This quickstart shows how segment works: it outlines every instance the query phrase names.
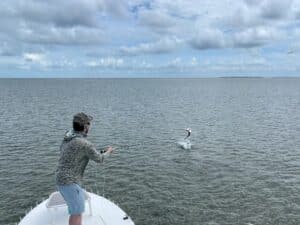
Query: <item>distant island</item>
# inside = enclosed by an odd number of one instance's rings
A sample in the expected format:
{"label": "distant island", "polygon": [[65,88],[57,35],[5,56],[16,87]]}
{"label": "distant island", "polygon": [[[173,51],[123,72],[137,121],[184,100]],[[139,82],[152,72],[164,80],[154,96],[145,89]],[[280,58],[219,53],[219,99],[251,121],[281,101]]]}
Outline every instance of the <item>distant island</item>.
{"label": "distant island", "polygon": [[254,79],[259,78],[266,78],[262,76],[222,76],[218,78],[248,78],[246,79],[251,78],[256,78]]}

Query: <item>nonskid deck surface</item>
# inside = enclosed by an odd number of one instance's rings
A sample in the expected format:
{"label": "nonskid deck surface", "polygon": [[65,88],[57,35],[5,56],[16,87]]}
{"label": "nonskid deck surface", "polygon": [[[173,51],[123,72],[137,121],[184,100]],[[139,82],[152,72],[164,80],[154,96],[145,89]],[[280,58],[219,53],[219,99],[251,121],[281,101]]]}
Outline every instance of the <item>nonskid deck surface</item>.
{"label": "nonskid deck surface", "polygon": [[[102,197],[92,193],[87,193],[90,197],[91,203],[91,212],[87,200],[85,203],[85,211],[83,215],[83,224],[86,225],[134,225],[133,221],[127,216],[125,212],[112,202]],[[48,208],[47,205],[48,199],[38,205],[29,212],[21,221],[18,225],[64,225],[68,224],[68,220],[69,216],[66,204],[55,207]]]}

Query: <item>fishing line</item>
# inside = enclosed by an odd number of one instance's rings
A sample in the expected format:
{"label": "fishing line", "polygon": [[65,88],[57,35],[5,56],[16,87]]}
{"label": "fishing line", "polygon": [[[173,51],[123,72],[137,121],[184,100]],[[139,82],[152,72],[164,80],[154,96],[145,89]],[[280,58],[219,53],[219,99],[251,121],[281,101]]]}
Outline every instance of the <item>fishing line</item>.
{"label": "fishing line", "polygon": [[103,165],[101,166],[103,167],[102,171],[103,175],[103,181],[102,194],[104,198],[105,196],[105,186],[106,182],[105,175],[105,164],[103,159],[103,163],[102,161]]}

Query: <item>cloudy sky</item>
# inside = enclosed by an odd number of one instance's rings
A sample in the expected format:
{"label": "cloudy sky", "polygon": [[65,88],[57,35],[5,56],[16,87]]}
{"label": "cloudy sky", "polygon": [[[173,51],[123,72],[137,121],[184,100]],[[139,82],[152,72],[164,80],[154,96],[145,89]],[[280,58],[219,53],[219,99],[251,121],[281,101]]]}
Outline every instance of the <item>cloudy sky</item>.
{"label": "cloudy sky", "polygon": [[164,76],[169,77],[178,76],[182,77],[249,76],[300,76],[300,0],[294,0],[127,0],[0,0],[0,77],[160,77]]}

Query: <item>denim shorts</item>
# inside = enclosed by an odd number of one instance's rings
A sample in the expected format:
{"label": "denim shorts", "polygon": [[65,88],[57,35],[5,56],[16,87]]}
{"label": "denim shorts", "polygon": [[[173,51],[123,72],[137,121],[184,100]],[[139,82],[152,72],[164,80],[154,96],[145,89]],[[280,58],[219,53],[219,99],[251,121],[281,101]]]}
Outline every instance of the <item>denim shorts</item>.
{"label": "denim shorts", "polygon": [[67,185],[59,185],[57,186],[58,190],[61,194],[66,202],[68,207],[68,211],[70,215],[80,215],[84,212],[85,208],[84,190],[77,184],[71,184]]}

